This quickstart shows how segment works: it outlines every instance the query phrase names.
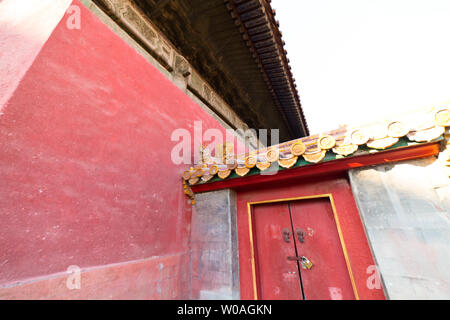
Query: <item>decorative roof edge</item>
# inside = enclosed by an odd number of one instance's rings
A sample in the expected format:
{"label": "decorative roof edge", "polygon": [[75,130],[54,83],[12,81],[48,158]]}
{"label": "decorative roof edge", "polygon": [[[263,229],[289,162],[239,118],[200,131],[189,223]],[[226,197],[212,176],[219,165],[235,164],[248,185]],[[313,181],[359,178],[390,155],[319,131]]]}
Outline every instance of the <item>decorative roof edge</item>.
{"label": "decorative roof edge", "polygon": [[402,116],[400,121],[398,118],[380,121],[362,126],[344,126],[332,131],[297,139],[274,146],[257,150],[241,155],[226,154],[223,158],[210,157],[202,158],[202,163],[190,168],[183,173],[182,178],[186,188],[190,190],[189,186],[227,179],[233,176],[243,177],[252,172],[260,173],[275,167],[282,170],[309,164],[315,164],[326,161],[372,153],[390,148],[405,147],[433,141],[444,136],[446,146],[439,158],[449,169],[450,177],[450,104],[440,107],[435,107],[411,112]]}
{"label": "decorative roof edge", "polygon": [[271,0],[223,0],[241,34],[246,45],[249,49],[262,74],[265,81],[290,131],[293,136],[299,136],[308,135],[309,131],[305,116],[302,109],[296,83],[291,70],[290,61],[287,57],[287,52],[284,47],[285,43],[282,39],[282,34],[279,28],[279,23],[275,18],[276,12],[270,4]]}

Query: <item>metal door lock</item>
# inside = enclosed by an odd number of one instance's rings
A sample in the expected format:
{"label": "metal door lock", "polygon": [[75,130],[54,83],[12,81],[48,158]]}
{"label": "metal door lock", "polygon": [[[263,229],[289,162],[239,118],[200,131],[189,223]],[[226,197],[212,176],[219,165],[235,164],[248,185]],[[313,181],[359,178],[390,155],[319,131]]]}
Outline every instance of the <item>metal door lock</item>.
{"label": "metal door lock", "polygon": [[309,259],[304,256],[303,255],[300,259],[302,268],[306,270],[308,270],[312,268],[313,264]]}

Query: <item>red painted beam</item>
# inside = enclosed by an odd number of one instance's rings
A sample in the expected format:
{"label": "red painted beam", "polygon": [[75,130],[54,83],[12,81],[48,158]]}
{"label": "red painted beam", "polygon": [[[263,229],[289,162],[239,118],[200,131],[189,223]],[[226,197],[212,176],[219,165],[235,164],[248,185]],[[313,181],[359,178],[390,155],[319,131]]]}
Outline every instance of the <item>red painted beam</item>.
{"label": "red painted beam", "polygon": [[380,164],[427,157],[435,155],[439,153],[439,142],[432,142],[434,143],[423,144],[411,147],[406,147],[370,154],[341,159],[299,167],[281,171],[274,175],[255,175],[244,177],[191,186],[194,193],[197,193],[230,188],[235,188],[266,183],[271,183],[279,181],[317,176],[345,171],[350,169]]}

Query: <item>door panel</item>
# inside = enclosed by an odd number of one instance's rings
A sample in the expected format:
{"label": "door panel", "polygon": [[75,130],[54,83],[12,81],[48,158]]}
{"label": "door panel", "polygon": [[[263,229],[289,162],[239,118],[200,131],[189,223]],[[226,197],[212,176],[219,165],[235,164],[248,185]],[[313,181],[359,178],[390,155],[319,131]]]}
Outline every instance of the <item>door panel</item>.
{"label": "door panel", "polygon": [[304,293],[307,300],[319,299],[323,300],[332,299],[355,299],[350,278],[345,259],[331,205],[328,198],[317,198],[319,199],[302,200],[289,203],[293,224],[294,232],[298,229],[303,229],[305,232],[304,242],[302,244],[296,237],[296,245],[299,256],[305,256],[313,263],[313,267],[309,270],[301,269],[302,284]]}
{"label": "door panel", "polygon": [[[275,300],[279,299],[290,300],[294,300],[303,299],[300,282],[298,266],[296,261],[287,261],[288,256],[295,257],[296,255],[292,234],[292,228],[288,204],[286,203],[274,203],[272,204],[257,205],[253,207],[254,235],[257,274],[258,278],[259,298]],[[290,234],[288,243],[284,240],[282,232],[286,227]]]}

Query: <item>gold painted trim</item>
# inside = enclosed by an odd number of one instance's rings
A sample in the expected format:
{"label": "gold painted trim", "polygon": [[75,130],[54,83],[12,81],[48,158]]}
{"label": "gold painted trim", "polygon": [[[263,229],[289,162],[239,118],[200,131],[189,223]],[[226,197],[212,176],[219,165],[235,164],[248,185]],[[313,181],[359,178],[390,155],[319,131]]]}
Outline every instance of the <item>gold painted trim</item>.
{"label": "gold painted trim", "polygon": [[256,166],[259,170],[264,171],[271,167],[272,162],[258,162],[256,165]]}
{"label": "gold painted trim", "polygon": [[434,116],[434,120],[437,125],[445,127],[448,126],[450,126],[450,109],[446,108],[445,108],[435,112]]}
{"label": "gold painted trim", "polygon": [[290,151],[292,155],[296,156],[300,156],[306,151],[306,147],[302,141],[300,140],[294,143],[290,146]]}
{"label": "gold painted trim", "polygon": [[278,161],[279,165],[284,168],[290,168],[294,166],[297,162],[298,158],[296,155],[295,157],[288,159],[281,159],[281,157]]}
{"label": "gold painted trim", "polygon": [[229,169],[225,170],[219,170],[218,174],[219,178],[224,179],[225,179],[231,174],[231,170]]}
{"label": "gold painted trim", "polygon": [[252,204],[248,202],[247,205],[248,209],[249,237],[251,249],[250,251],[251,253],[251,260],[252,274],[253,286],[254,300],[258,300],[257,284],[256,279],[256,271],[255,254],[254,250],[253,231],[252,221],[251,206]]}
{"label": "gold painted trim", "polygon": [[332,194],[329,194],[329,198],[332,208],[340,240],[344,255],[347,267],[352,285],[356,301],[357,300],[359,300],[359,296],[353,274],[350,261],[345,243],[338,216],[336,207],[335,206],[334,199]]}
{"label": "gold painted trim", "polygon": [[217,165],[212,165],[209,169],[209,174],[214,176],[214,175],[218,173],[219,170]]}
{"label": "gold painted trim", "polygon": [[203,168],[200,168],[196,169],[193,175],[194,176],[199,178],[200,177],[203,175]]}
{"label": "gold painted trim", "polygon": [[256,271],[255,250],[253,238],[253,230],[252,207],[253,205],[292,201],[301,200],[315,199],[322,198],[328,198],[330,202],[332,209],[338,233],[339,238],[348,270],[351,283],[354,294],[356,300],[359,300],[359,296],[353,274],[350,261],[342,232],[340,225],[336,207],[335,206],[333,196],[330,192],[330,194],[323,194],[307,196],[289,198],[277,199],[253,202],[247,202],[248,214],[249,232],[251,260],[252,276],[253,284],[254,300],[258,300],[258,290],[256,278]]}
{"label": "gold painted trim", "polygon": [[280,149],[272,148],[267,151],[266,156],[267,161],[272,163],[278,160],[279,156]]}
{"label": "gold painted trim", "polygon": [[207,174],[208,175],[203,175],[201,178],[201,179],[203,182],[207,182],[213,178],[213,175]]}
{"label": "gold painted trim", "polygon": [[244,161],[245,161],[245,166],[250,169],[251,169],[256,166],[257,162],[257,158],[251,155],[247,157],[246,157]]}
{"label": "gold painted trim", "polygon": [[445,133],[445,127],[435,126],[433,127],[428,129],[410,132],[407,136],[411,141],[422,142],[428,142],[433,140]]}
{"label": "gold painted trim", "polygon": [[350,139],[353,144],[358,145],[363,145],[367,143],[369,139],[368,135],[361,129],[359,129],[352,131],[350,134]]}
{"label": "gold painted trim", "polygon": [[236,167],[238,168],[234,169],[235,173],[239,176],[242,177],[248,174],[250,170],[248,167]]}
{"label": "gold painted trim", "polygon": [[350,155],[354,153],[358,150],[358,145],[353,144],[349,144],[347,145],[342,145],[334,147],[332,150],[335,154],[340,154],[338,155],[346,156]]}
{"label": "gold painted trim", "polygon": [[399,121],[394,121],[390,123],[387,126],[388,135],[393,138],[400,138],[407,135],[408,134],[410,130],[403,122]]}
{"label": "gold painted trim", "polygon": [[313,163],[318,163],[324,159],[326,154],[327,150],[320,150],[322,151],[312,154],[303,154],[303,158],[308,162]]}
{"label": "gold painted trim", "polygon": [[317,143],[319,147],[323,150],[327,150],[331,149],[336,145],[336,141],[335,138],[330,135],[321,135]]}
{"label": "gold painted trim", "polygon": [[190,185],[194,185],[201,179],[198,177],[192,177],[194,178],[190,178],[188,181]]}
{"label": "gold painted trim", "polygon": [[399,138],[398,138],[387,137],[383,138],[371,140],[365,144],[370,148],[383,150],[394,145],[395,144],[399,141]]}
{"label": "gold painted trim", "polygon": [[191,177],[191,172],[188,170],[187,170],[183,172],[182,176],[185,181],[189,180]]}

